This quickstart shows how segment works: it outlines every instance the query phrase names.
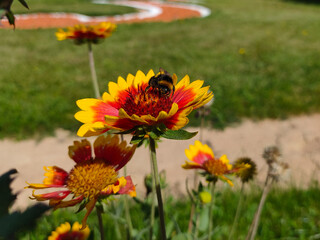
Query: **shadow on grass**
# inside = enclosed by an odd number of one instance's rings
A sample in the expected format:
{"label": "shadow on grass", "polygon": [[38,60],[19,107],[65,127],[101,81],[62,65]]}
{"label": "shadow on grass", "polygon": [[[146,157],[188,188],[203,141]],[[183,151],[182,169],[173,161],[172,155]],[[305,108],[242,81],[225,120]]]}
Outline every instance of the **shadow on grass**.
{"label": "shadow on grass", "polygon": [[306,4],[319,4],[320,6],[320,0],[283,0],[286,2],[292,2]]}

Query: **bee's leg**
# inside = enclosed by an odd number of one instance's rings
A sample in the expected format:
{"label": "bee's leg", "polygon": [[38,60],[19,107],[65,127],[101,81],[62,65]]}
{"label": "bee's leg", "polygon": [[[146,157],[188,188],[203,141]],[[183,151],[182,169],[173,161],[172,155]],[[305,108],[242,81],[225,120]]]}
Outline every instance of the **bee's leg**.
{"label": "bee's leg", "polygon": [[173,96],[175,91],[175,86],[173,84],[172,92],[171,96]]}
{"label": "bee's leg", "polygon": [[145,93],[146,92],[149,90],[150,86],[149,84],[145,89]]}

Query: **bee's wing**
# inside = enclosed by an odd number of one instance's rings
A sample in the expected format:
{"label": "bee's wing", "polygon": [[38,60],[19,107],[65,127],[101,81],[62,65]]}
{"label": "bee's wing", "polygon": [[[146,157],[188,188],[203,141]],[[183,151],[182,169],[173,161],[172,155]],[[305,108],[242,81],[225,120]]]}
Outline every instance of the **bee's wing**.
{"label": "bee's wing", "polygon": [[172,78],[173,82],[173,86],[175,86],[177,83],[177,75],[175,74],[173,74]]}
{"label": "bee's wing", "polygon": [[160,74],[168,75],[168,72],[161,67],[159,69]]}

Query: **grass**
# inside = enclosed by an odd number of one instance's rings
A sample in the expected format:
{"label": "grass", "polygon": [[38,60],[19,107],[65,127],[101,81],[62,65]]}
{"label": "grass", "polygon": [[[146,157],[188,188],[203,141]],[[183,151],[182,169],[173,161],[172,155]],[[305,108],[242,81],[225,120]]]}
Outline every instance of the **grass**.
{"label": "grass", "polygon": [[[303,240],[312,239],[317,239],[320,229],[320,210],[318,206],[318,202],[320,191],[318,184],[315,184],[304,190],[293,187],[286,189],[275,188],[269,195],[262,213],[261,220],[256,239],[258,240],[295,239]],[[228,188],[216,193],[215,197],[214,218],[214,239],[228,239],[239,196],[239,192]],[[52,233],[50,232],[65,221],[73,222],[78,221],[83,217],[84,211],[74,215],[74,211],[65,209],[55,211],[44,217],[38,221],[40,224],[31,232],[24,232],[20,234],[19,239],[23,240],[44,239]],[[187,232],[190,204],[187,200],[179,200],[169,197],[166,202],[165,206],[167,221],[167,229],[172,237],[180,231]],[[255,187],[247,193],[241,215],[241,220],[237,229],[236,240],[240,240],[245,239],[247,233],[255,211],[262,191]],[[121,201],[116,201],[114,207],[109,203],[106,208],[106,212],[103,216],[105,229],[106,239],[116,239],[114,214],[116,209],[123,212]],[[148,215],[143,206],[138,204],[132,204],[130,210],[134,228],[139,231],[149,224],[146,219]],[[94,239],[99,239],[99,235],[97,227],[97,218],[94,211],[89,218],[88,223],[94,233]],[[125,233],[123,218],[118,218],[121,228],[121,232]],[[140,237],[136,239],[147,239],[148,231]],[[200,235],[206,231],[204,230]]]}
{"label": "grass", "polygon": [[[226,0],[222,1],[212,0],[203,3],[213,11],[210,16],[204,19],[190,19],[164,23],[122,24],[118,26],[117,32],[103,43],[94,46],[94,51],[99,82],[101,90],[106,91],[108,81],[115,81],[119,75],[124,77],[129,73],[135,73],[139,68],[145,72],[151,69],[157,70],[161,67],[172,73],[176,73],[180,79],[186,74],[190,75],[191,80],[204,79],[215,95],[215,102],[212,106],[209,121],[216,127],[221,128],[246,118],[256,119],[273,118],[283,119],[293,115],[316,113],[320,113],[320,47],[318,43],[320,36],[320,5],[307,5],[277,0]],[[8,137],[21,138],[50,134],[57,128],[64,128],[75,132],[80,125],[72,116],[77,110],[75,100],[93,96],[86,46],[76,46],[69,42],[57,42],[54,36],[56,29],[16,30],[1,29],[0,48],[0,107],[0,138]],[[191,116],[191,125],[198,125],[198,120]],[[78,0],[81,11],[86,12],[86,2],[82,6]],[[239,54],[239,48],[245,48],[245,54]]]}
{"label": "grass", "polygon": [[88,0],[70,0],[66,1],[56,0],[52,1],[36,0],[30,0],[26,1],[29,7],[29,10],[22,6],[18,1],[14,1],[12,8],[15,14],[22,14],[44,12],[44,13],[51,12],[61,12],[74,13],[78,13],[90,16],[108,16],[119,15],[136,12],[134,8],[123,6],[111,5],[92,4],[92,2]]}

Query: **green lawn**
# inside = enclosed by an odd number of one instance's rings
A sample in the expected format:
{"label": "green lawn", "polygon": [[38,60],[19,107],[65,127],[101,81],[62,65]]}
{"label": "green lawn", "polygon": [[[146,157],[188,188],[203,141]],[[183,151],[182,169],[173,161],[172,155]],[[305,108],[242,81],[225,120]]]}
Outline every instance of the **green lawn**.
{"label": "green lawn", "polygon": [[77,13],[84,14],[90,16],[108,16],[125,14],[129,13],[136,12],[136,9],[129,7],[123,6],[109,5],[94,4],[89,0],[70,0],[66,1],[62,0],[52,0],[48,1],[42,0],[26,0],[29,7],[29,10],[22,6],[18,1],[14,1],[12,8],[15,14],[35,13],[40,12],[60,12]]}
{"label": "green lawn", "polygon": [[[102,91],[107,90],[107,81],[115,81],[119,75],[124,77],[129,73],[135,73],[139,68],[145,72],[151,69],[157,70],[161,67],[172,73],[176,73],[180,80],[185,74],[189,74],[192,80],[204,79],[215,95],[215,102],[212,106],[209,118],[214,127],[223,127],[238,121],[244,117],[253,119],[274,118],[285,118],[292,115],[320,112],[320,5],[308,5],[278,0],[209,0],[204,4],[212,10],[212,15],[204,19],[190,19],[166,23],[121,24],[113,35],[103,43],[94,46],[94,51],[100,87]],[[77,109],[75,102],[79,98],[94,97],[91,81],[86,46],[76,46],[67,41],[59,42],[54,37],[55,29],[17,30],[0,29],[0,36],[0,107],[0,138],[7,137],[21,138],[52,133],[57,128],[64,128],[75,132],[80,125],[73,117]],[[86,13],[87,2],[77,1],[79,12]],[[51,9],[60,8],[61,0],[55,0],[56,6]],[[197,120],[192,115],[191,124],[197,124]],[[239,48],[244,48],[246,54],[239,54]],[[29,4],[32,9],[32,0]]]}

